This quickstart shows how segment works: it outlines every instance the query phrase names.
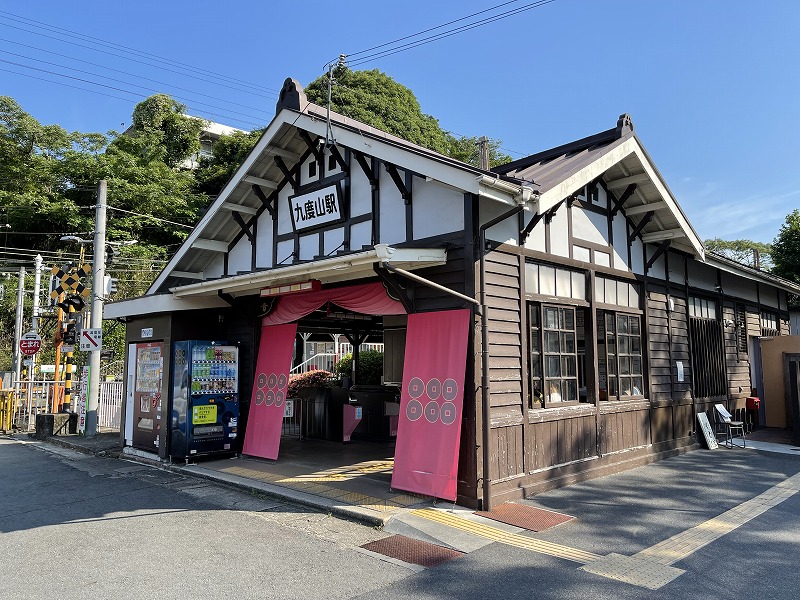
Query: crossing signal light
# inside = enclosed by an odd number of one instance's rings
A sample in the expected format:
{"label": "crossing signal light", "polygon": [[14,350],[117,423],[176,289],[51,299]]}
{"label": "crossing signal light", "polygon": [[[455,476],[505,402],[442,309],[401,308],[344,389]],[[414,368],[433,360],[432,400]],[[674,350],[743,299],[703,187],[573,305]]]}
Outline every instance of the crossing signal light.
{"label": "crossing signal light", "polygon": [[81,296],[77,295],[73,295],[63,299],[65,300],[56,304],[56,305],[61,308],[64,312],[69,313],[71,308],[72,308],[74,312],[81,312],[85,306],[85,302]]}
{"label": "crossing signal light", "polygon": [[105,245],[105,265],[106,267],[110,266],[113,262],[115,257],[116,252],[112,245]]}
{"label": "crossing signal light", "polygon": [[114,294],[118,292],[118,279],[106,275],[104,278],[104,294],[107,296]]}
{"label": "crossing signal light", "polygon": [[76,331],[76,320],[72,320],[67,322],[66,329],[63,336],[63,343],[69,345],[75,345],[77,336]]}

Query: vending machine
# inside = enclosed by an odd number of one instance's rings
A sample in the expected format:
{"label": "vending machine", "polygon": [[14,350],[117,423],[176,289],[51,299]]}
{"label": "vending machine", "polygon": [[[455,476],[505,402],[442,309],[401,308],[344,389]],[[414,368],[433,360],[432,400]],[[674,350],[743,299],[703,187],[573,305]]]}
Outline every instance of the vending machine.
{"label": "vending machine", "polygon": [[134,345],[133,380],[132,392],[133,402],[132,445],[137,448],[153,452],[158,451],[162,426],[161,418],[162,400],[161,396],[163,364],[162,343],[157,341],[152,343],[139,343]]}
{"label": "vending machine", "polygon": [[174,342],[170,413],[171,424],[170,457],[188,460],[190,457],[218,453],[235,452],[239,418],[238,371],[239,350],[237,346],[217,341],[187,341]]}

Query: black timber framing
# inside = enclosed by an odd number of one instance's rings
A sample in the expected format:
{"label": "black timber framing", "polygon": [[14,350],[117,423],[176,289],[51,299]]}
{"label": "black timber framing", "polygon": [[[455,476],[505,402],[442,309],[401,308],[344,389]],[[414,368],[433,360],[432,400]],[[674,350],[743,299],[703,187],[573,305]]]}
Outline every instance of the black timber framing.
{"label": "black timber framing", "polygon": [[[343,172],[349,174],[350,168],[349,160],[343,157],[336,144],[335,143],[329,146],[331,154]],[[345,148],[345,154],[349,153],[349,149]]]}
{"label": "black timber framing", "polygon": [[252,190],[262,203],[274,220],[277,215],[277,208],[276,204],[277,200],[277,190],[270,194],[270,197],[266,196],[260,186],[256,184],[251,185]]}
{"label": "black timber framing", "polygon": [[653,254],[647,262],[645,266],[645,273],[647,273],[653,265],[658,258],[668,250],[671,245],[671,240],[665,240],[658,246]]}
{"label": "black timber framing", "polygon": [[405,181],[401,178],[396,166],[391,163],[386,162],[384,164],[387,171],[401,195],[401,196],[406,204],[411,204],[411,191],[407,186],[408,180],[407,176]]}
{"label": "black timber framing", "polygon": [[[296,193],[300,186],[299,174],[296,168],[289,169],[282,158],[279,156],[275,156],[274,161],[276,165],[285,177],[292,185],[294,192]],[[301,158],[296,165],[300,165],[305,162],[305,158]]]}
{"label": "black timber framing", "polygon": [[408,314],[414,313],[414,295],[415,285],[409,280],[402,281],[378,263],[373,263],[373,270],[390,293],[390,297],[397,299],[401,303]]}
{"label": "black timber framing", "polygon": [[628,243],[629,245],[638,237],[645,226],[653,219],[654,215],[654,211],[648,211],[639,222],[633,230],[628,237]]}
{"label": "black timber framing", "polygon": [[622,209],[624,204],[633,194],[636,190],[637,187],[635,183],[628,185],[619,199],[615,199],[613,195],[610,196],[613,200],[614,207],[609,211],[612,218]]}
{"label": "black timber framing", "polygon": [[253,244],[255,240],[253,234],[250,229],[253,223],[251,219],[250,223],[246,223],[238,211],[232,211],[232,217],[241,228],[243,232],[247,237],[251,244]]}
{"label": "black timber framing", "polygon": [[405,188],[408,193],[408,199],[405,203],[405,229],[406,241],[410,242],[414,239],[413,230],[413,206],[412,199],[413,179],[413,175],[410,171],[405,171]]}
{"label": "black timber framing", "polygon": [[298,129],[299,135],[313,155],[316,161],[320,166],[320,173],[325,169],[324,153],[319,150],[319,138],[312,139],[308,132],[302,129]]}

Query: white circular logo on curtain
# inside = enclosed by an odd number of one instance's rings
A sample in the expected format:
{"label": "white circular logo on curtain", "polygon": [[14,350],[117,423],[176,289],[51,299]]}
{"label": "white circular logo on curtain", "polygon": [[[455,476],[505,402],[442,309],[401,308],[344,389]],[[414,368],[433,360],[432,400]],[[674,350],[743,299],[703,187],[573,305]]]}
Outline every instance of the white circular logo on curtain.
{"label": "white circular logo on curtain", "polygon": [[288,381],[287,375],[282,373],[279,375],[273,373],[267,374],[263,373],[259,373],[256,379],[257,390],[255,394],[255,401],[256,405],[263,404],[267,406],[274,406],[280,407],[284,404],[286,395],[286,389]]}
{"label": "white circular logo on curtain", "polygon": [[[425,382],[420,377],[414,377],[408,383],[407,392],[411,399],[407,402],[405,412],[409,421],[417,421],[424,415],[426,420],[432,424],[440,421],[445,425],[451,425],[457,421],[457,409],[453,401],[457,398],[459,391],[458,385],[454,379],[448,378],[443,381],[435,377]],[[440,398],[446,401],[440,405],[437,401]],[[425,400],[429,401],[422,405]]]}

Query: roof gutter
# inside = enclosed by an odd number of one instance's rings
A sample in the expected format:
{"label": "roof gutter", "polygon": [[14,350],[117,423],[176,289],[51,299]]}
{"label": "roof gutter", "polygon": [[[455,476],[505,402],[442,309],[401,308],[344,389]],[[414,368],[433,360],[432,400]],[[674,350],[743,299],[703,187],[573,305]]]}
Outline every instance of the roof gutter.
{"label": "roof gutter", "polygon": [[[513,198],[517,205],[525,206],[529,201],[538,199],[538,192],[527,185],[520,185],[498,178],[483,174],[478,176],[478,182],[481,189],[481,195],[485,195],[483,188],[496,191]],[[496,194],[488,194],[493,198],[497,199]]]}

